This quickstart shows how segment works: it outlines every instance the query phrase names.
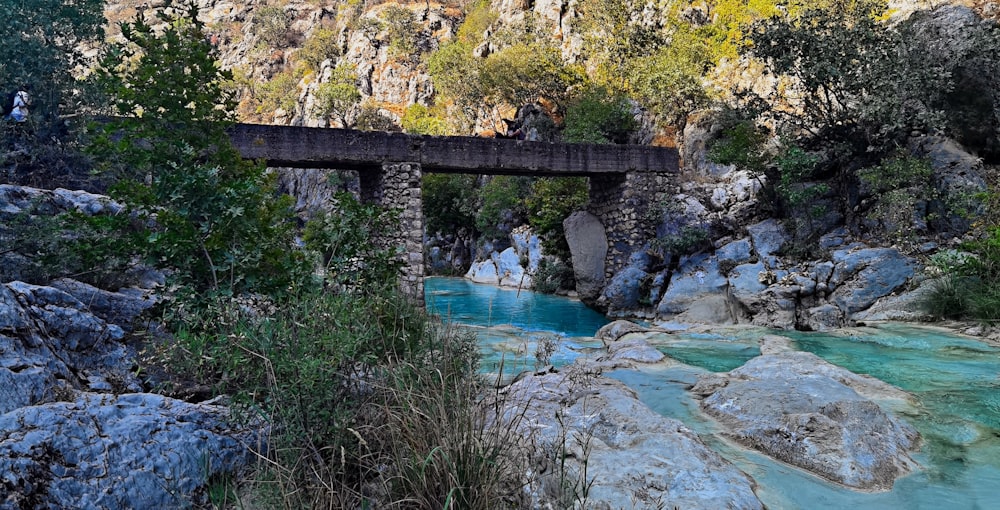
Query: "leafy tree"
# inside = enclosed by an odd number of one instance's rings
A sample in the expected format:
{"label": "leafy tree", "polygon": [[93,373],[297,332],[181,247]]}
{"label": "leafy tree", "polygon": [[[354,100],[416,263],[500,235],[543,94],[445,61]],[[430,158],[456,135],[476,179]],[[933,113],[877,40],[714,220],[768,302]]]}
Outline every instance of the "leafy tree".
{"label": "leafy tree", "polygon": [[487,57],[480,70],[481,89],[494,105],[505,103],[517,107],[544,99],[560,104],[565,102],[572,87],[582,84],[586,78],[581,67],[563,63],[559,50],[550,44],[532,43],[530,44],[517,44],[492,54]]}
{"label": "leafy tree", "polygon": [[355,123],[354,129],[373,131],[400,132],[401,128],[391,116],[380,109],[376,103],[371,101],[367,101],[362,104]]}
{"label": "leafy tree", "polygon": [[99,127],[92,149],[101,162],[103,171],[121,178],[111,195],[127,205],[142,236],[138,246],[132,247],[153,265],[167,269],[180,286],[197,294],[257,292],[279,293],[302,278],[305,267],[293,248],[289,201],[277,198],[274,177],[260,165],[244,161],[229,140],[225,129],[234,119],[234,100],[224,84],[232,78],[229,72],[221,69],[214,58],[215,50],[205,36],[204,27],[197,18],[197,5],[189,4],[175,15],[167,15],[171,2],[157,15],[167,26],[160,32],[142,18],[121,25],[123,41],[108,48],[96,77],[112,97],[112,113],[118,118]]}
{"label": "leafy tree", "polygon": [[494,239],[509,235],[513,228],[527,220],[527,211],[524,198],[529,195],[532,185],[531,179],[527,177],[511,176],[494,176],[485,183],[479,190],[479,199],[480,207],[476,213],[475,222],[476,229],[487,238]]}
{"label": "leafy tree", "polygon": [[535,181],[526,202],[529,214],[529,223],[543,240],[543,247],[547,253],[554,255],[565,261],[570,261],[569,247],[564,235],[563,222],[570,214],[587,203],[589,195],[587,178],[542,178]]}
{"label": "leafy tree", "polygon": [[476,176],[461,174],[425,174],[422,179],[422,188],[423,210],[426,230],[430,233],[443,233],[458,232],[463,229],[470,229],[475,223],[474,215],[476,198],[475,193]]}
{"label": "leafy tree", "polygon": [[625,96],[611,93],[603,87],[591,87],[568,106],[564,122],[563,139],[568,142],[587,143],[626,143],[629,135],[636,129],[636,122],[632,112],[631,104]]}
{"label": "leafy tree", "polygon": [[389,5],[381,12],[381,18],[385,21],[390,50],[394,55],[404,58],[410,57],[418,52],[419,32],[417,24],[414,18],[414,13],[408,8],[398,5]]}
{"label": "leafy tree", "polygon": [[446,121],[432,114],[431,110],[425,106],[417,103],[415,103],[407,107],[401,120],[401,124],[406,133],[428,135],[445,135],[448,131]]}
{"label": "leafy tree", "polygon": [[579,6],[585,37],[585,46],[591,64],[595,69],[595,78],[598,83],[606,84],[617,90],[628,90],[633,61],[650,55],[665,42],[663,28],[658,22],[645,22],[640,14],[647,3],[634,0],[582,0]]}
{"label": "leafy tree", "polygon": [[342,127],[350,127],[347,118],[350,112],[360,104],[361,96],[356,84],[357,76],[353,65],[348,63],[340,63],[334,69],[328,81],[320,84],[317,90],[313,114],[321,118],[328,118],[333,117]]}
{"label": "leafy tree", "polygon": [[279,48],[287,46],[289,42],[290,30],[292,20],[289,14],[283,8],[274,6],[265,6],[257,9],[254,16],[254,22],[257,26],[257,32],[263,42],[269,46]]}
{"label": "leafy tree", "polygon": [[294,55],[298,60],[302,62],[311,70],[317,74],[321,69],[323,62],[334,59],[340,56],[341,52],[341,48],[338,41],[338,32],[324,27],[319,27],[314,30],[305,41],[301,49]]}
{"label": "leafy tree", "polygon": [[749,54],[764,61],[775,74],[792,77],[794,83],[785,89],[794,108],[780,112],[790,127],[817,140],[850,143],[853,153],[864,152],[869,146],[889,147],[916,129],[922,130],[942,127],[942,114],[936,107],[939,96],[952,88],[948,73],[943,71],[942,62],[930,47],[931,41],[908,37],[905,30],[882,23],[879,18],[885,14],[885,2],[878,0],[858,0],[832,4],[826,8],[807,8],[793,18],[772,18],[754,25],[750,34]]}
{"label": "leafy tree", "polygon": [[638,58],[631,62],[628,91],[655,114],[666,123],[677,126],[683,126],[689,113],[705,106],[709,103],[709,97],[702,84],[702,78],[713,65],[713,55],[710,48],[695,34],[689,30],[677,29],[673,34],[670,44],[661,47],[649,55]]}
{"label": "leafy tree", "polygon": [[62,131],[62,124],[59,120],[60,115],[77,113],[86,107],[86,90],[74,75],[78,67],[89,65],[84,53],[89,45],[99,42],[103,38],[103,0],[18,0],[0,2],[0,17],[4,18],[5,34],[0,39],[0,54],[5,56],[0,63],[0,81],[5,93],[26,85],[32,87],[31,119],[37,135],[46,140]]}

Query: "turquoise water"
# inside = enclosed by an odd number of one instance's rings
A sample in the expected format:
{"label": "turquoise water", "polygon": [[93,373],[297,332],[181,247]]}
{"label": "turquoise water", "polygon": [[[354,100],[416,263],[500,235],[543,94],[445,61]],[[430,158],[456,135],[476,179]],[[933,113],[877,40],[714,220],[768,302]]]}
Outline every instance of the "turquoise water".
{"label": "turquoise water", "polygon": [[[770,509],[1000,509],[1000,349],[931,329],[902,325],[886,325],[875,328],[860,328],[831,333],[812,333],[720,329],[710,333],[680,333],[653,335],[649,342],[682,364],[658,365],[636,370],[619,370],[606,374],[627,383],[651,409],[682,421],[700,435],[704,441],[758,481],[758,495]],[[725,441],[715,423],[704,416],[686,390],[702,372],[731,370],[759,353],[756,340],[764,333],[780,334],[793,338],[793,345],[857,373],[867,374],[911,392],[917,401],[912,405],[895,403],[892,410],[919,429],[925,441],[915,458],[924,468],[898,481],[891,492],[870,494],[851,491]],[[589,338],[606,320],[577,301],[468,283],[464,280],[435,278],[427,280],[428,307],[433,310],[450,312],[450,320],[478,327],[486,371],[499,372],[514,373],[538,365],[535,353],[539,344],[556,346],[549,362],[558,365],[572,362],[574,358],[600,352],[600,343]]]}

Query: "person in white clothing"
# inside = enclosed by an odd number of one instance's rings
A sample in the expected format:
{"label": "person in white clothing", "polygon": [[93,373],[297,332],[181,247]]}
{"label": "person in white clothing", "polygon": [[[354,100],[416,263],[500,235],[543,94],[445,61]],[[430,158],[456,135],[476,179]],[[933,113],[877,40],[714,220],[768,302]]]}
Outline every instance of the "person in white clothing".
{"label": "person in white clothing", "polygon": [[8,115],[8,119],[21,123],[26,121],[28,117],[30,101],[30,94],[23,88],[17,92],[14,97],[10,114]]}

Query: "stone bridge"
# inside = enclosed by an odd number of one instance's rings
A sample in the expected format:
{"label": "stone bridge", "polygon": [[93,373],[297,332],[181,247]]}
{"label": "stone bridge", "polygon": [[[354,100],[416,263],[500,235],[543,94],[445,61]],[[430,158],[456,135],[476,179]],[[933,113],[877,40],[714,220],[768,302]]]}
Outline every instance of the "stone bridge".
{"label": "stone bridge", "polygon": [[266,125],[238,124],[229,129],[233,143],[245,158],[263,160],[271,167],[358,170],[362,200],[401,209],[401,230],[390,237],[399,246],[405,246],[403,290],[418,300],[423,301],[423,221],[421,201],[421,176],[425,173],[451,173],[561,177],[581,176],[589,178],[590,201],[587,209],[599,218],[605,229],[608,245],[604,265],[606,279],[623,266],[644,235],[644,215],[650,199],[660,187],[657,183],[660,174],[677,173],[678,153],[673,149],[648,146],[571,144],[470,137],[419,136],[396,133]]}

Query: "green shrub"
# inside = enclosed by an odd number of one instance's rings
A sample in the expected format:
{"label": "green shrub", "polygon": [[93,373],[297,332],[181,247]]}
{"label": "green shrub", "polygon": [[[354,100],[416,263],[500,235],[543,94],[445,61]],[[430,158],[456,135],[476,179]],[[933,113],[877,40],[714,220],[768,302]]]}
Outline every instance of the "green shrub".
{"label": "green shrub", "polygon": [[327,60],[331,60],[340,56],[341,50],[338,39],[338,33],[330,29],[321,27],[315,29],[305,41],[302,47],[295,55],[298,60],[303,63],[311,70],[315,73],[319,73],[323,62]]}
{"label": "green shrub", "polygon": [[400,132],[401,128],[391,116],[380,109],[376,105],[369,102],[362,103],[360,111],[355,121],[354,129],[370,131]]}
{"label": "green shrub", "polygon": [[333,71],[328,81],[320,84],[315,95],[315,102],[312,114],[324,119],[333,118],[343,127],[350,127],[347,120],[348,115],[361,103],[361,94],[357,86],[357,75],[353,64],[345,63],[339,63]]}
{"label": "green shrub", "polygon": [[401,125],[406,132],[411,134],[430,135],[445,135],[448,131],[447,122],[438,116],[433,114],[431,109],[418,103],[414,103],[407,107],[401,120]]}
{"label": "green shrub", "polygon": [[586,178],[576,178],[540,178],[533,183],[531,192],[525,201],[528,211],[530,224],[541,239],[545,252],[566,261],[572,259],[564,233],[563,221],[572,213],[585,205],[589,198],[588,182]]}
{"label": "green shrub", "polygon": [[626,143],[630,134],[636,129],[637,125],[632,112],[631,103],[622,95],[613,94],[603,87],[591,87],[567,107],[564,123],[563,139],[568,142],[581,143]]}
{"label": "green shrub", "polygon": [[506,238],[514,228],[527,220],[527,210],[524,199],[530,192],[533,183],[530,178],[517,176],[493,176],[479,189],[478,198],[479,207],[475,216],[475,227],[486,239],[495,239]]}
{"label": "green shrub", "polygon": [[307,223],[303,233],[303,240],[307,248],[319,255],[318,265],[322,268],[325,283],[338,289],[375,288],[385,287],[392,288],[397,284],[402,264],[394,250],[374,241],[388,232],[398,229],[398,214],[380,207],[358,202],[350,193],[342,192],[334,196],[336,212],[317,214]]}
{"label": "green shrub", "polygon": [[552,262],[549,258],[544,258],[540,261],[538,269],[532,276],[532,290],[543,293],[551,294],[563,289],[575,289],[575,276],[571,266],[558,260]]}
{"label": "green shrub", "polygon": [[381,12],[381,18],[385,21],[390,51],[395,57],[406,59],[418,53],[419,33],[418,26],[415,20],[413,11],[400,5],[389,5]]}
{"label": "green shrub", "polygon": [[474,217],[476,205],[476,176],[464,174],[425,174],[422,178],[422,199],[424,218],[426,231],[432,235],[438,233],[456,233],[463,229],[470,230],[475,223]]}
{"label": "green shrub", "polygon": [[264,6],[257,9],[254,16],[254,24],[262,42],[271,47],[282,48],[289,44],[290,28],[292,20],[291,16],[281,7],[269,6]]}

